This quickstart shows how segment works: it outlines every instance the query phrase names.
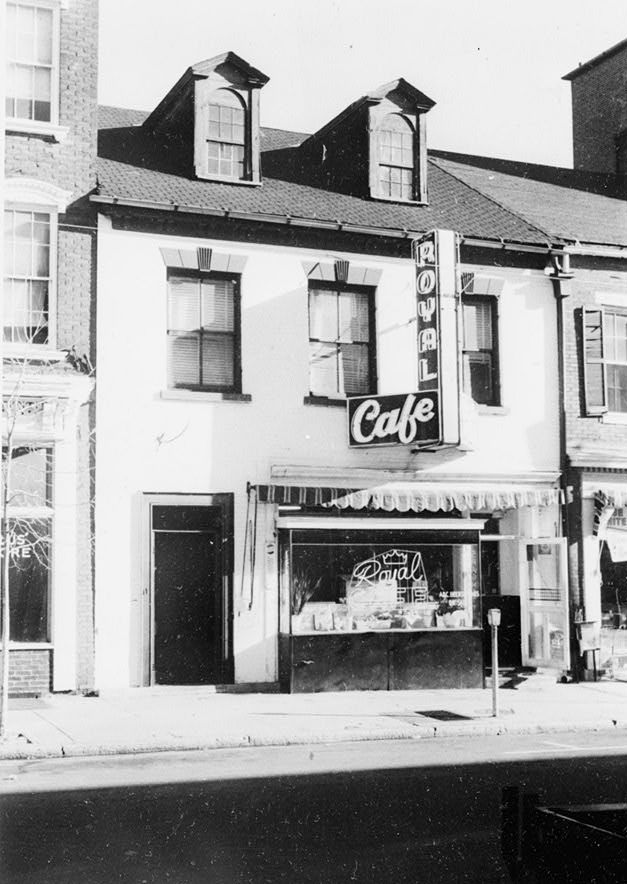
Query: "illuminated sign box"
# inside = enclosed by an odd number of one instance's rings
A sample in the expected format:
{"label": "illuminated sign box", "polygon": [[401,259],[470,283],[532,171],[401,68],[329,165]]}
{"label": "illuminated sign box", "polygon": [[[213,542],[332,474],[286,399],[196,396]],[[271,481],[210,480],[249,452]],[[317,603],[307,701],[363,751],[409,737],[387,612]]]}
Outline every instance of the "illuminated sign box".
{"label": "illuminated sign box", "polygon": [[440,438],[439,394],[437,390],[404,394],[354,397],[347,400],[349,447],[360,448],[387,445],[424,445],[438,442]]}

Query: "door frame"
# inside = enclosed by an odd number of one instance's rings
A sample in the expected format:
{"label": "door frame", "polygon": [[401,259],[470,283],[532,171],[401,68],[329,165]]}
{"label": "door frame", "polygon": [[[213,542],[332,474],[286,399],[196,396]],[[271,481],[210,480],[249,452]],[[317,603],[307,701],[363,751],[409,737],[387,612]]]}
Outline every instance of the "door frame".
{"label": "door frame", "polygon": [[[556,538],[521,538],[519,545],[519,581],[521,601],[521,619],[522,665],[539,668],[548,668],[564,671],[570,669],[570,599],[567,554],[567,540],[564,536]],[[554,666],[549,659],[532,658],[529,652],[529,636],[530,614],[533,609],[529,594],[527,546],[553,546],[557,551],[562,597],[556,604],[546,603],[544,607],[537,609],[550,611],[553,607],[564,619],[564,654],[563,665],[559,667]]]}
{"label": "door frame", "polygon": [[234,493],[195,494],[146,492],[142,494],[141,521],[141,593],[139,634],[140,660],[140,686],[150,686],[154,685],[154,561],[152,519],[153,506],[208,506],[219,510],[222,527],[220,562],[222,573],[221,600],[221,644],[220,655],[222,683],[232,683],[234,676],[233,651],[233,587]]}

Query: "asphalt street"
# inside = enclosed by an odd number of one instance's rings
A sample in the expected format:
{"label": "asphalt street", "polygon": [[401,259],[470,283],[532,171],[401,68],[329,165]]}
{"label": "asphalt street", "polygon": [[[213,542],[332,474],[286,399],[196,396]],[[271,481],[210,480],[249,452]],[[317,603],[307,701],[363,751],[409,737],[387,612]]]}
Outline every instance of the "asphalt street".
{"label": "asphalt street", "polygon": [[500,847],[500,807],[503,788],[513,785],[541,794],[549,803],[616,802],[625,801],[627,733],[519,736],[263,748],[96,758],[74,758],[0,763],[0,880],[9,884],[40,882],[155,882],[242,884],[246,882],[447,882],[508,882]]}

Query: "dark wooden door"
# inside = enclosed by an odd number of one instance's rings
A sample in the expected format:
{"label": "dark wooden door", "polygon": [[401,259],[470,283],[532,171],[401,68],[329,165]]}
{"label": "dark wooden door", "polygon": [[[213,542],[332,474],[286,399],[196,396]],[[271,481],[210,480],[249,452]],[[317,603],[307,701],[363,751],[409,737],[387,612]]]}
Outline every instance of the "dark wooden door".
{"label": "dark wooden door", "polygon": [[154,626],[153,679],[156,684],[200,684],[221,682],[222,646],[222,577],[220,563],[220,531],[202,527],[196,530],[155,530],[153,534]]}

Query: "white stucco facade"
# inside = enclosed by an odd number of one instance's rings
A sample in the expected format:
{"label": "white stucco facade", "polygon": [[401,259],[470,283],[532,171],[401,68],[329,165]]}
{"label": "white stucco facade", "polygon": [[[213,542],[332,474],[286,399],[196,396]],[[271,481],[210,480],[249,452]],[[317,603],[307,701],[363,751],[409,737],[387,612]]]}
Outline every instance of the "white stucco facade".
{"label": "white stucco facade", "polygon": [[[408,474],[412,472],[459,477],[536,477],[539,483],[559,470],[559,399],[556,312],[551,283],[540,271],[471,267],[503,282],[498,304],[501,407],[462,405],[461,446],[436,452],[412,453],[410,447],[354,450],[348,448],[345,408],[305,404],[309,391],[307,265],[348,257],[351,264],[376,271],[376,356],[379,394],[407,393],[417,386],[415,271],[412,260],[133,232],[114,229],[106,216],[100,216],[98,233],[96,560],[96,685],[100,688],[121,688],[142,683],[148,545],[145,503],[147,495],[234,495],[232,642],[235,682],[265,682],[277,679],[278,595],[272,509],[260,507],[255,585],[242,578],[242,552],[246,516],[246,483],[264,483],[283,472],[294,480],[300,472],[315,484],[350,485],[350,475]],[[167,283],[162,249],[194,249],[207,246],[216,254],[245,257],[241,280],[241,336],[242,392],[251,399],[229,400],[218,394],[167,389]],[[523,532],[559,533],[556,509]],[[532,519],[530,513],[521,510],[513,519]]]}

